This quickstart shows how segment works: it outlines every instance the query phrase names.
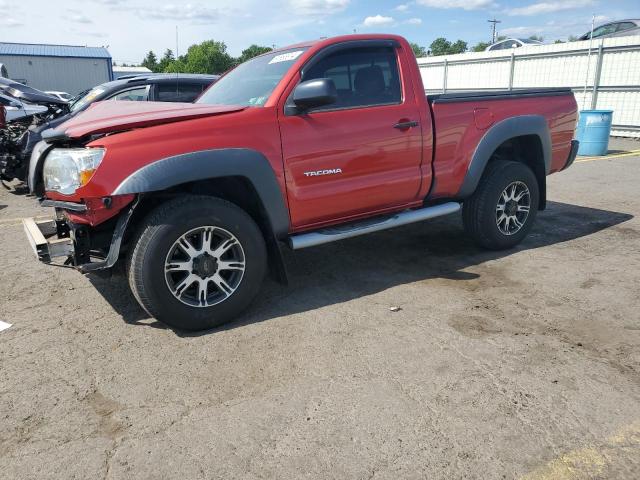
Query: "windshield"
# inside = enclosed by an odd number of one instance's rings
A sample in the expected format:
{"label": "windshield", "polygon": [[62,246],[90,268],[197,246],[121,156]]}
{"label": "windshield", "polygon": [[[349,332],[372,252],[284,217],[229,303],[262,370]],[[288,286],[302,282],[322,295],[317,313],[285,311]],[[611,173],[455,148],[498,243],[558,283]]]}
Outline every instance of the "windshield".
{"label": "windshield", "polygon": [[266,102],[274,89],[291,66],[307,48],[303,47],[263,55],[243,63],[224,76],[203,94],[196,103],[227,105],[256,106],[263,106]]}
{"label": "windshield", "polygon": [[79,95],[73,99],[70,103],[70,108],[71,112],[75,112],[81,110],[89,104],[93,102],[95,98],[104,93],[106,89],[102,86],[98,86],[84,93]]}

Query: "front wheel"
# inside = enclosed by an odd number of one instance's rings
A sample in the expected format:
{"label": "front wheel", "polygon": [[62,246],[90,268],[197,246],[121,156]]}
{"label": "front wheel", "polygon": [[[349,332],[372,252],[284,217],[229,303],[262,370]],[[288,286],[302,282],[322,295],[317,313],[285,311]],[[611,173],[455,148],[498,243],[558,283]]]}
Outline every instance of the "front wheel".
{"label": "front wheel", "polygon": [[128,260],[128,277],[132,292],[143,308],[152,316],[166,324],[179,329],[196,331],[215,327],[231,320],[247,307],[260,288],[266,269],[267,253],[261,231],[250,216],[234,204],[217,198],[198,196],[187,196],[161,205],[151,212],[141,226]]}
{"label": "front wheel", "polygon": [[463,205],[463,221],[465,229],[477,244],[485,248],[496,250],[511,248],[521,242],[526,236],[533,225],[537,212],[539,200],[539,187],[536,177],[528,166],[520,162],[497,160],[489,163],[475,192]]}

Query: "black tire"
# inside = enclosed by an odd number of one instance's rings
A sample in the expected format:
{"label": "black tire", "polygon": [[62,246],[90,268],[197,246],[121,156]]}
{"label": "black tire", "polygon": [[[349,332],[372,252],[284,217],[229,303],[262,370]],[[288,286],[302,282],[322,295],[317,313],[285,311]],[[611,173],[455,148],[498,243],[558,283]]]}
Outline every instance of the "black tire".
{"label": "black tire", "polygon": [[[181,330],[196,331],[214,328],[235,318],[248,306],[260,289],[267,267],[267,254],[264,239],[258,226],[246,212],[230,202],[214,197],[186,195],[178,199],[162,204],[148,214],[141,224],[134,238],[127,264],[127,274],[131,290],[142,307],[152,316],[163,323]],[[244,271],[235,290],[224,300],[208,306],[194,306],[186,304],[170,290],[169,280],[165,278],[165,263],[170,251],[175,251],[175,242],[186,233],[205,226],[213,226],[232,234],[239,243],[245,264]],[[213,268],[208,263],[207,275],[218,268],[217,262]],[[219,296],[224,296],[221,289]],[[216,286],[210,288],[215,292]]]}
{"label": "black tire", "polygon": [[[534,174],[528,166],[520,162],[499,160],[494,160],[488,164],[482,178],[473,195],[463,202],[463,221],[466,232],[470,235],[479,246],[493,250],[499,250],[511,248],[521,242],[527,235],[534,223],[538,208],[539,198],[539,188],[537,180]],[[503,191],[516,182],[521,182],[528,188],[530,208],[519,229],[511,234],[507,234],[508,226],[499,227],[497,221],[498,217],[497,208]]]}

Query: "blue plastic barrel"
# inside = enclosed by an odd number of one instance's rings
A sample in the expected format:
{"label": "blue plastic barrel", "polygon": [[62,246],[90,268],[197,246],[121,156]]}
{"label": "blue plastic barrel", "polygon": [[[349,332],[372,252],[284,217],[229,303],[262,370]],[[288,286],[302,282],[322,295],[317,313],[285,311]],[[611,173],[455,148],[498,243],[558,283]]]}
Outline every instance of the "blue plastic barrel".
{"label": "blue plastic barrel", "polygon": [[608,145],[611,128],[613,110],[583,110],[579,112],[579,119],[577,128],[576,137],[580,142],[577,154],[583,156],[599,156],[606,155],[608,149]]}

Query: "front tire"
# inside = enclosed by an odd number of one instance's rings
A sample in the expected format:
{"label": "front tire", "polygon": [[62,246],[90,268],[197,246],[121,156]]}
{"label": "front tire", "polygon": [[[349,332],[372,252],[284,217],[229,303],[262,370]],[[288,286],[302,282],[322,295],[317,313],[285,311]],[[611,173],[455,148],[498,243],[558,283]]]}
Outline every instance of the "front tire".
{"label": "front tire", "polygon": [[195,331],[213,328],[232,320],[248,306],[258,292],[266,271],[267,253],[262,233],[251,217],[236,205],[221,199],[203,196],[186,196],[160,205],[146,217],[139,229],[128,262],[128,277],[131,290],[140,304],[151,316],[172,327],[183,330]]}
{"label": "front tire", "polygon": [[470,235],[479,246],[489,249],[498,250],[512,248],[523,240],[533,226],[538,209],[539,197],[539,188],[537,180],[534,174],[528,166],[522,163],[513,161],[496,160],[489,163],[475,192],[463,205],[463,221],[466,232]]}

